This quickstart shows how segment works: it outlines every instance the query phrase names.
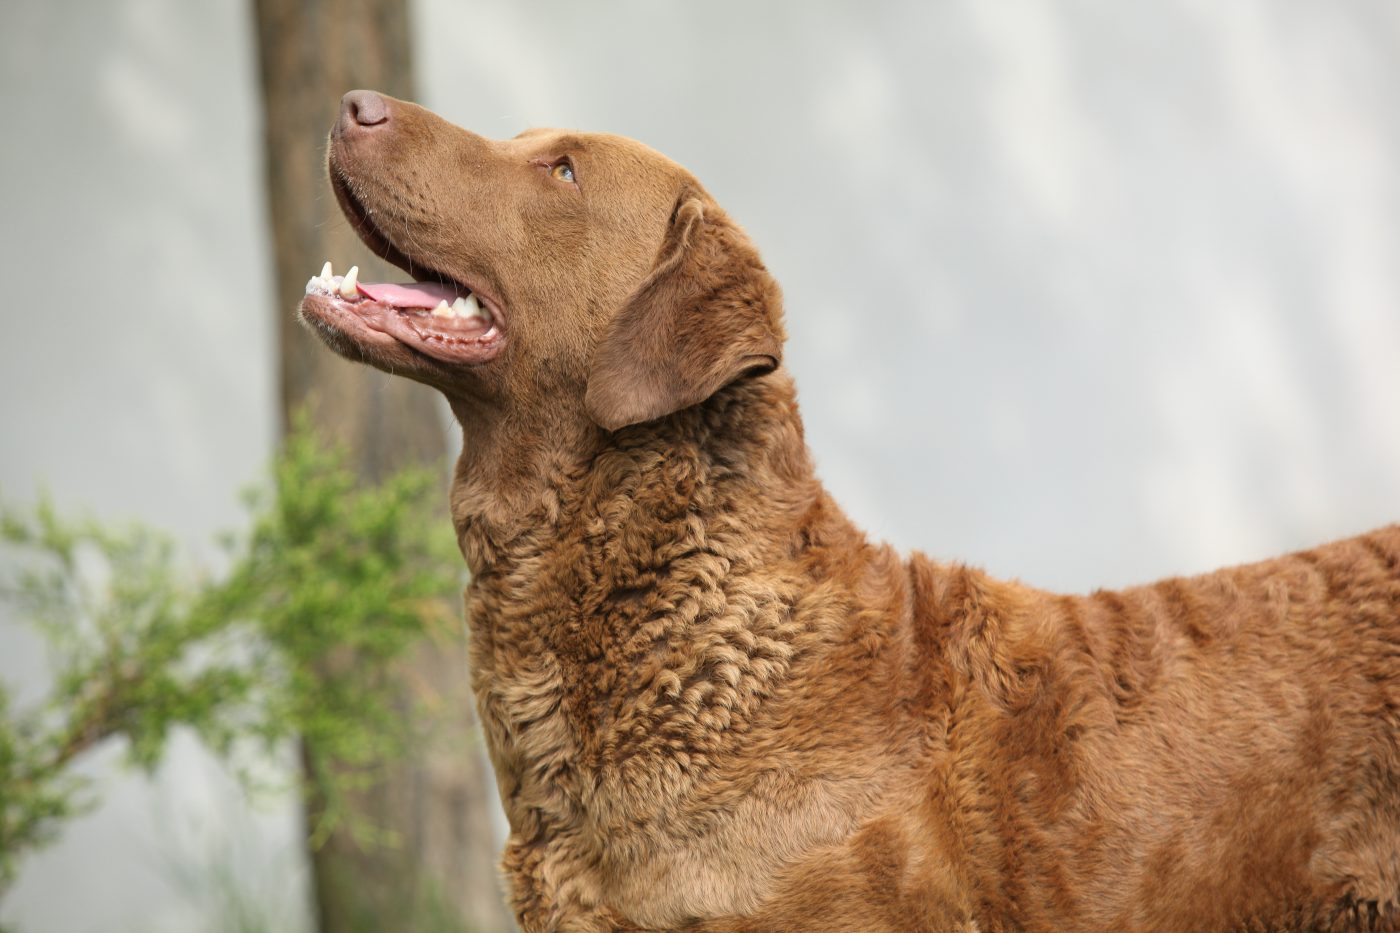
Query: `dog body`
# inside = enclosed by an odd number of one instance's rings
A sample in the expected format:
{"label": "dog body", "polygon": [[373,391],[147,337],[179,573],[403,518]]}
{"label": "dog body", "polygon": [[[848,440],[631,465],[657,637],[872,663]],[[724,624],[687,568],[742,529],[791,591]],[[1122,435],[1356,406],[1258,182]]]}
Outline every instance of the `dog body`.
{"label": "dog body", "polygon": [[[437,283],[400,290],[314,278],[301,313],[342,354],[428,382],[445,392],[467,436],[452,490],[452,514],[473,579],[468,594],[475,691],[511,832],[504,861],[511,898],[524,930],[1021,930],[1395,929],[1400,910],[1400,526],[1265,563],[1091,597],[1058,596],[868,542],[815,479],[782,350],[781,297],[746,238],[687,172],[643,146],[614,137],[532,131],[512,141],[484,141],[408,104],[354,91],[331,138],[331,180],[346,212],[373,250]],[[469,290],[484,312],[456,316],[426,301]]]}
{"label": "dog body", "polygon": [[[1135,929],[1327,928],[1355,902],[1392,903],[1400,886],[1400,763],[1396,742],[1400,696],[1400,528],[1267,563],[1088,598],[1057,596],[869,544],[820,489],[806,461],[786,379],[732,388],[721,412],[693,412],[631,435],[586,473],[558,485],[558,503],[526,518],[504,547],[467,499],[455,511],[475,574],[470,598],[475,682],[513,832],[505,860],[525,929],[681,928],[689,918],[746,918],[694,925],[698,930]],[[743,424],[785,443],[716,454],[712,443]]]}

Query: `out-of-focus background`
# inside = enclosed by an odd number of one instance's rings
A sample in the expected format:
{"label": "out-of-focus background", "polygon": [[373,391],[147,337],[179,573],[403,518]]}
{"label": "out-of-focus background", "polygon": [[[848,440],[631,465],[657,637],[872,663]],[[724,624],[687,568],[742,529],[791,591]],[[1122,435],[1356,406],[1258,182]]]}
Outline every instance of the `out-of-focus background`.
{"label": "out-of-focus background", "polygon": [[[1400,7],[1391,1],[1167,0],[1152,5],[1012,2],[571,3],[539,0],[410,0],[408,37],[419,100],[454,121],[495,137],[540,124],[612,131],[641,139],[687,165],[747,228],[786,291],[788,354],[820,473],[851,515],[877,536],[1042,586],[1077,592],[1253,560],[1400,520]],[[0,282],[0,495],[23,504],[45,485],[61,505],[167,528],[190,553],[218,568],[212,534],[247,522],[236,491],[264,474],[279,433],[278,323],[294,310],[276,296],[263,152],[264,113],[253,5],[235,0],[20,0],[7,6],[0,38]],[[313,886],[300,801],[291,793],[250,795],[190,734],[178,733],[152,780],[123,768],[121,743],[102,744],[76,761],[100,803],[22,865],[0,902],[0,923],[31,933],[314,928]],[[0,675],[22,703],[46,691],[42,644],[13,618],[0,617]],[[499,823],[475,830],[476,845],[499,846]],[[318,134],[337,112],[328,94]],[[339,271],[365,255],[332,255]]]}

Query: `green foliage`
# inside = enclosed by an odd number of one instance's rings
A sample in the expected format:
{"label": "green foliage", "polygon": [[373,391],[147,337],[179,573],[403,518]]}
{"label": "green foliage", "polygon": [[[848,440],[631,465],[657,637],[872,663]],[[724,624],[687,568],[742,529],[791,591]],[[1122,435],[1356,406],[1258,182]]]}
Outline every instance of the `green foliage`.
{"label": "green foliage", "polygon": [[62,517],[46,497],[28,513],[0,507],[0,541],[8,551],[0,580],[7,618],[33,627],[49,644],[53,678],[49,695],[32,709],[14,710],[10,694],[0,684],[0,891],[13,876],[18,858],[50,840],[61,823],[88,803],[87,789],[67,768],[76,756],[107,738],[122,737],[132,763],[149,770],[158,764],[173,727],[191,727],[209,747],[232,761],[266,753],[290,738],[300,738],[318,802],[313,838],[323,839],[346,815],[343,798],[415,738],[404,733],[401,699],[386,674],[413,644],[426,636],[463,637],[454,609],[462,581],[450,527],[441,514],[438,474],[424,470],[402,472],[379,485],[361,485],[346,466],[343,452],[321,445],[302,421],[276,462],[273,488],[248,494],[253,523],[248,534],[226,539],[232,568],[223,579],[199,579],[179,561],[171,540],[139,525],[120,529]]}

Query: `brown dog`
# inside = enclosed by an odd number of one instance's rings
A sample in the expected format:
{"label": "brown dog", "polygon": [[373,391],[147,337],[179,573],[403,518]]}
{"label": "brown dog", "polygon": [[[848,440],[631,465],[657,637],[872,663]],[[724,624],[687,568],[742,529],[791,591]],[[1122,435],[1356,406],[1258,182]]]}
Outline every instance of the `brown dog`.
{"label": "brown dog", "polygon": [[1400,526],[1261,564],[1087,597],[1054,595],[868,542],[814,478],[790,379],[781,366],[780,294],[746,237],[684,169],[638,143],[612,136],[536,130],[495,142],[454,127],[416,106],[361,91],[347,94],[330,142],[330,177],[343,209],[370,248],[430,285],[387,286],[316,277],[301,312],[340,354],[434,385],[446,395],[467,436],[451,499],[460,545],[474,576],[468,593],[476,694],[511,831],[504,861],[513,904],[525,931],[673,929],[740,931],[1396,929],[1400,909]]}

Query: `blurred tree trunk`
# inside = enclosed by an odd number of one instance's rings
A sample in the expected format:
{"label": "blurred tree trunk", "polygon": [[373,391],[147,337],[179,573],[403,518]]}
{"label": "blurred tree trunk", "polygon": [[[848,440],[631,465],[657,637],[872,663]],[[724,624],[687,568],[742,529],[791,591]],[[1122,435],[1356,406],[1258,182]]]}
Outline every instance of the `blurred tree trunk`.
{"label": "blurred tree trunk", "polygon": [[[374,480],[411,463],[446,463],[446,436],[439,403],[432,390],[341,360],[296,322],[294,314],[306,282],[329,257],[340,273],[359,263],[367,280],[392,280],[400,276],[370,254],[342,219],[325,177],[325,142],[344,92],[364,86],[406,99],[413,96],[407,0],[255,0],[265,122],[266,178],[275,255],[283,428],[297,409],[307,407],[316,426],[347,445],[361,476]],[[500,897],[490,816],[495,796],[481,763],[463,642],[440,640],[420,645],[395,677],[402,686],[404,711],[427,704],[441,711],[432,728],[436,741],[392,766],[385,780],[349,800],[360,819],[391,834],[392,845],[360,845],[340,828],[311,854],[321,933],[360,931],[501,930],[510,926]],[[313,794],[307,806],[313,826],[325,802]],[[309,765],[315,750],[303,749],[303,760]]]}

